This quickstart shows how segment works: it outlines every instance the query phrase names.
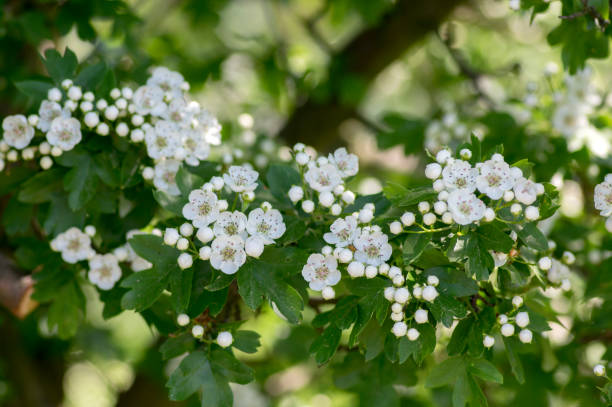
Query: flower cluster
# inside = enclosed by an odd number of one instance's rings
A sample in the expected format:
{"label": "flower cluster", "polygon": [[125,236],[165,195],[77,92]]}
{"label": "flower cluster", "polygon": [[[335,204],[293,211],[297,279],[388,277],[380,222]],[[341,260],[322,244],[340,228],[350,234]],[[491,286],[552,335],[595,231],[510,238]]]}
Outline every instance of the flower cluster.
{"label": "flower cluster", "polygon": [[311,213],[316,209],[314,198],[316,193],[319,205],[326,209],[334,216],[340,215],[344,206],[353,203],[355,199],[355,194],[345,188],[345,180],[357,174],[359,167],[358,159],[356,155],[348,153],[345,148],[340,148],[328,156],[317,156],[316,151],[300,143],[294,146],[293,151],[295,160],[302,176],[303,186],[293,185],[288,193],[290,199],[294,204],[301,201],[301,207],[304,212]]}
{"label": "flower cluster", "polygon": [[594,204],[596,209],[600,211],[601,216],[607,217],[605,225],[607,230],[612,233],[612,174],[606,174],[604,181],[596,186],[594,192]]}
{"label": "flower cluster", "polygon": [[[248,204],[256,198],[254,192],[258,185],[258,173],[247,166],[233,166],[221,177],[213,177],[200,188],[190,192],[187,203],[183,206],[182,214],[189,222],[182,224],[179,229],[167,228],[163,235],[166,245],[176,246],[182,252],[178,258],[178,265],[184,269],[192,267],[194,254],[202,260],[209,260],[212,267],[226,274],[234,274],[246,261],[247,256],[258,258],[262,253],[265,245],[269,245],[282,236],[286,229],[281,213],[267,202],[245,214]],[[222,197],[225,192],[235,196],[233,208],[228,210],[228,201]],[[235,207],[239,200],[243,206],[240,212]]]}
{"label": "flower cluster", "polygon": [[89,267],[88,277],[91,283],[97,286],[102,290],[110,290],[121,277],[122,271],[119,265],[119,259],[114,253],[100,254],[93,249],[91,243],[91,239],[96,233],[96,228],[90,225],[86,227],[84,232],[75,227],[70,228],[64,232],[56,236],[50,243],[51,248],[55,251],[60,252],[63,260],[68,263],[72,264],[76,264],[82,261],[88,261]]}
{"label": "flower cluster", "polygon": [[16,115],[6,117],[2,122],[3,136],[0,146],[0,171],[5,167],[5,160],[18,161],[20,150],[22,160],[32,160],[39,154],[41,169],[49,169],[53,164],[53,159],[74,148],[88,135],[107,136],[111,133],[122,138],[127,138],[134,143],[144,143],[153,166],[143,168],[143,178],[152,181],[155,187],[172,195],[179,195],[174,179],[181,162],[194,166],[208,157],[210,146],[221,144],[220,126],[216,118],[194,101],[190,101],[186,93],[189,87],[180,74],[163,67],[154,68],[146,84],[134,90],[128,87],[113,89],[110,93],[110,102],[82,89],[67,78],[62,83],[62,88],[53,88],[48,91],[47,97],[40,105],[38,113],[30,116]]}
{"label": "flower cluster", "polygon": [[324,246],[321,253],[311,254],[302,270],[302,275],[312,290],[321,291],[324,298],[333,298],[335,293],[332,287],[340,281],[341,273],[338,267],[338,263],[345,264],[346,271],[352,277],[362,277],[373,278],[380,274],[384,274],[388,267],[385,263],[391,257],[392,248],[388,241],[388,237],[379,226],[370,224],[373,218],[374,210],[374,204],[368,203],[361,210],[343,218],[336,219],[330,227],[330,231],[324,234],[324,239],[329,245]]}
{"label": "flower cluster", "polygon": [[447,146],[451,146],[458,145],[466,141],[469,137],[468,124],[463,121],[459,116],[454,108],[444,110],[442,117],[437,119],[433,119],[429,121],[425,130],[425,135],[424,146],[428,151],[437,152]]}
{"label": "flower cluster", "polygon": [[[517,220],[521,218],[527,221],[537,221],[540,217],[539,208],[533,205],[537,199],[545,190],[543,185],[525,178],[521,169],[508,165],[501,154],[497,153],[488,160],[478,163],[474,166],[468,161],[473,153],[468,149],[461,149],[460,158],[452,158],[450,150],[441,150],[436,156],[437,163],[428,164],[424,174],[433,181],[433,189],[437,194],[437,200],[432,204],[427,201],[420,202],[417,207],[422,216],[422,223],[427,226],[432,226],[439,221],[445,224],[469,225],[483,220],[489,222],[495,220],[501,210],[509,210],[510,214]],[[407,212],[401,217],[401,221],[396,221],[390,226],[393,233],[397,234],[402,232],[402,224],[407,227],[412,226],[416,221],[415,213]],[[487,205],[483,199],[488,200]],[[476,195],[477,190],[481,195]]]}

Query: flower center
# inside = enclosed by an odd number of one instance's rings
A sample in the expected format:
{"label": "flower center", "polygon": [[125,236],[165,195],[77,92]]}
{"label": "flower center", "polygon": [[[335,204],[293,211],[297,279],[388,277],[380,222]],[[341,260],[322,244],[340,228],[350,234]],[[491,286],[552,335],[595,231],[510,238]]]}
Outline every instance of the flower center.
{"label": "flower center", "polygon": [[318,279],[322,280],[326,279],[329,273],[329,271],[328,267],[324,266],[321,266],[315,270],[315,273]]}
{"label": "flower center", "polygon": [[236,250],[230,247],[226,247],[221,251],[221,255],[224,261],[227,261],[232,260],[236,252]]}

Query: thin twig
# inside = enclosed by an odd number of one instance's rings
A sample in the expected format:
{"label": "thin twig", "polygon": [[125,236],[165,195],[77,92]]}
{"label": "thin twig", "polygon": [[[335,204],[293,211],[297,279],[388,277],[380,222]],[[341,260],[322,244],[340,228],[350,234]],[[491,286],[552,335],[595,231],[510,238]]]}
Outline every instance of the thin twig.
{"label": "thin twig", "polygon": [[583,9],[569,15],[563,15],[559,16],[560,19],[565,20],[571,20],[579,18],[584,16],[588,16],[592,17],[599,27],[602,32],[605,30],[610,23],[610,21],[604,18],[599,12],[596,8],[588,4],[588,0],[582,0]]}

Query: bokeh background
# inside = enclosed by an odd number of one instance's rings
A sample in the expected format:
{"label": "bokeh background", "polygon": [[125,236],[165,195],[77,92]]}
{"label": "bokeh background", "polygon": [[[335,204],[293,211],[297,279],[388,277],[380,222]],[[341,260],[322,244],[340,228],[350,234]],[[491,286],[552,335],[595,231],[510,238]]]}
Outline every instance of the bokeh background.
{"label": "bokeh background", "polygon": [[[522,355],[528,381],[521,387],[507,374],[504,386],[491,385],[484,388],[492,406],[600,406],[589,368],[603,358],[610,335],[609,309],[601,301],[606,295],[607,274],[599,274],[596,281],[588,277],[608,269],[604,260],[611,244],[597,223],[589,194],[600,173],[590,163],[609,167],[609,154],[593,154],[588,148],[570,152],[565,141],[559,144],[546,124],[527,134],[526,125],[532,119],[545,124],[549,116],[530,117],[525,98],[542,90],[550,96],[564,87],[560,50],[548,44],[547,35],[559,22],[561,3],[552,1],[547,11],[531,19],[531,13],[512,10],[508,1],[312,0],[1,0],[0,5],[0,115],[29,109],[33,102],[19,92],[14,83],[45,74],[39,55],[47,48],[71,48],[82,62],[103,61],[113,68],[118,84],[142,84],[151,66],[163,65],[182,73],[191,85],[192,96],[219,117],[228,146],[247,146],[246,153],[263,162],[269,145],[303,142],[323,151],[345,144],[360,157],[361,173],[352,186],[361,193],[378,193],[387,179],[407,185],[422,183],[422,168],[427,159],[423,150],[467,138],[472,131],[494,144],[504,143],[509,160],[528,154],[541,181],[554,180],[562,189],[562,213],[547,227],[562,249],[571,248],[578,255],[581,268],[573,278],[574,296],[557,293],[554,305],[567,315],[563,325],[555,323],[549,344]],[[86,322],[73,341],[61,341],[46,329],[42,306],[22,321],[0,310],[0,405],[13,407],[49,406],[82,407],[175,406],[192,404],[167,401],[165,379],[176,364],[164,365],[158,352],[159,337],[136,313],[126,312],[105,322],[95,290],[89,290]],[[249,317],[246,327],[261,333],[263,345],[256,354],[239,356],[258,369],[257,382],[245,386],[233,385],[236,406],[345,406],[364,405],[450,406],[449,389],[426,390],[419,382],[426,373],[417,369],[398,378],[390,364],[379,371],[354,371],[350,359],[333,358],[334,369],[318,368],[307,352],[315,333],[309,326],[291,327],[268,309]],[[612,73],[609,60],[590,62],[593,84],[602,94],[602,107],[607,108],[606,96]],[[401,401],[376,392],[377,385],[394,379]],[[356,377],[371,377],[372,389],[355,388]],[[602,130],[600,146],[609,147],[610,136]],[[601,113],[602,128],[611,122]],[[444,125],[455,130],[445,135]]]}

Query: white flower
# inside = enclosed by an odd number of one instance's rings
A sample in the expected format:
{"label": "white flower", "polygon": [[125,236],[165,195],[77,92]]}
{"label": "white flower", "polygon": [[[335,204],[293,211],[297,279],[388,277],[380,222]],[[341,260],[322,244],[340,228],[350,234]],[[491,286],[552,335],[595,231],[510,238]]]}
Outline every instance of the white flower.
{"label": "white flower", "polygon": [[177,160],[167,159],[162,161],[161,161],[155,165],[155,175],[153,179],[153,183],[156,188],[171,195],[176,196],[180,194],[180,191],[176,183],[176,175],[179,169],[180,164]]}
{"label": "white flower", "polygon": [[183,147],[186,153],[185,162],[190,165],[194,166],[198,165],[200,160],[205,160],[208,156],[210,152],[210,148],[209,145],[204,138],[199,132],[192,130],[187,131],[183,138]]}
{"label": "white flower", "polygon": [[28,146],[34,135],[34,129],[28,122],[27,118],[23,115],[15,115],[11,116],[7,116],[2,122],[3,134],[3,139],[8,145],[17,149],[22,149]]}
{"label": "white flower", "polygon": [[223,175],[225,183],[233,192],[245,192],[254,191],[257,187],[258,172],[251,169],[245,166],[231,166],[226,174]]}
{"label": "white flower", "polygon": [[71,150],[74,146],[80,142],[82,138],[80,122],[76,119],[72,118],[66,118],[61,116],[54,119],[49,130],[46,135],[47,140],[51,146],[56,146],[65,151]]}
{"label": "white flower", "polygon": [[337,269],[337,259],[331,255],[325,256],[321,254],[317,253],[309,256],[307,263],[303,268],[302,273],[303,278],[308,282],[311,289],[316,291],[320,291],[327,286],[333,286],[338,283],[341,277],[341,273]]}
{"label": "white flower", "polygon": [[[193,225],[197,228],[204,228],[216,220],[219,216],[218,200],[217,195],[212,192],[199,189],[190,192],[188,199],[190,201],[182,208],[182,213],[185,218],[192,221]],[[198,236],[200,239],[200,231],[198,231]],[[209,238],[205,243],[210,240]]]}
{"label": "white flower", "polygon": [[334,221],[330,227],[331,232],[325,233],[323,237],[325,241],[338,247],[345,247],[352,243],[356,236],[359,234],[360,230],[357,226],[357,220],[352,216],[348,216],[343,219],[341,218]]}
{"label": "white flower", "polygon": [[319,166],[311,162],[308,170],[305,174],[304,178],[311,188],[319,192],[324,192],[333,191],[334,188],[342,182],[341,174],[335,165],[328,163]]}
{"label": "white flower", "polygon": [[138,88],[133,95],[133,101],[136,113],[143,115],[161,116],[165,111],[167,107],[164,101],[164,91],[157,86],[151,85],[146,85]]}
{"label": "white flower", "polygon": [[388,238],[386,234],[382,233],[381,229],[377,226],[372,226],[370,227],[364,227],[354,241],[354,245],[357,250],[354,255],[356,261],[372,265],[377,266],[385,262],[391,257],[392,251],[391,245],[388,242]]}
{"label": "white flower", "polygon": [[338,170],[343,178],[344,178],[356,175],[358,173],[359,165],[357,156],[353,154],[349,154],[346,149],[344,147],[337,149],[333,154],[330,154],[328,158],[330,163],[335,165]]}
{"label": "white flower", "polygon": [[182,86],[185,81],[182,75],[178,72],[172,71],[165,67],[157,67],[153,69],[151,76],[147,79],[147,85],[154,86],[171,95],[176,96],[182,95]]}
{"label": "white flower", "polygon": [[515,177],[508,164],[499,157],[494,157],[494,158],[486,161],[478,166],[479,171],[480,173],[476,181],[478,190],[492,199],[496,200],[502,198],[505,191],[512,189],[515,183]]}
{"label": "white flower", "polygon": [[41,104],[39,110],[39,119],[37,124],[37,128],[46,133],[49,130],[54,119],[58,117],[63,117],[67,118],[70,117],[70,113],[68,109],[63,109],[59,103],[48,100],[44,100]]}
{"label": "white flower", "polygon": [[245,244],[245,250],[247,254],[252,257],[258,258],[263,253],[264,249],[264,240],[259,236],[251,236],[246,239]]}
{"label": "white flower", "polygon": [[220,213],[217,218],[213,227],[214,236],[238,236],[245,238],[246,236],[245,231],[247,222],[247,218],[244,213],[237,211],[232,212],[226,211]]}
{"label": "white flower", "polygon": [[168,121],[161,120],[156,123],[155,127],[148,128],[145,133],[145,143],[147,147],[148,156],[154,159],[169,158],[173,157],[177,149],[180,145],[180,129],[172,123]]}
{"label": "white flower", "polygon": [[574,136],[578,130],[588,126],[587,110],[585,108],[582,103],[566,103],[558,106],[554,113],[552,121],[553,128],[555,129],[564,136],[569,138]]}
{"label": "white flower", "polygon": [[248,233],[252,236],[258,236],[262,238],[265,244],[270,244],[274,243],[274,240],[280,238],[285,233],[286,229],[281,213],[275,209],[269,209],[265,211],[259,207],[249,213],[246,228]]}
{"label": "white flower", "polygon": [[202,109],[198,107],[198,112],[194,115],[193,124],[194,128],[199,131],[203,134],[206,141],[207,142],[212,145],[219,145],[221,142],[221,126],[216,118],[206,109]]}
{"label": "white flower", "polygon": [[521,203],[525,205],[531,205],[536,200],[538,193],[539,189],[538,185],[532,181],[525,178],[521,178],[517,180],[513,188],[516,199]]}
{"label": "white flower", "polygon": [[461,225],[466,225],[479,220],[484,216],[486,208],[485,204],[472,193],[466,190],[454,190],[449,196],[447,201],[448,203],[448,208],[455,222]]}
{"label": "white flower", "polygon": [[594,200],[595,208],[600,211],[601,216],[605,216],[606,217],[612,215],[612,177],[606,175],[606,180],[595,187],[594,196]]}
{"label": "white flower", "polygon": [[73,227],[55,237],[51,242],[51,246],[54,251],[59,251],[64,261],[74,264],[79,261],[88,259],[92,253],[91,240],[89,236],[77,228]]}
{"label": "white flower", "polygon": [[115,255],[111,254],[97,254],[89,260],[89,266],[88,279],[102,290],[110,290],[121,277],[122,273]]}
{"label": "white flower", "polygon": [[[570,274],[570,270],[567,266],[555,259],[548,258],[550,261],[550,265],[547,272],[547,276],[548,280],[555,284],[559,284],[568,278]],[[538,263],[540,266],[541,267],[540,263]]]}
{"label": "white flower", "polygon": [[442,174],[444,185],[450,190],[460,189],[472,192],[476,189],[476,179],[478,175],[478,170],[472,167],[469,162],[461,160],[456,160],[448,158],[447,163],[443,170]]}
{"label": "white flower", "polygon": [[212,243],[211,248],[210,262],[212,267],[226,274],[235,274],[241,266],[246,262],[246,254],[244,248],[244,240],[239,236],[230,236],[224,235],[216,238]]}

